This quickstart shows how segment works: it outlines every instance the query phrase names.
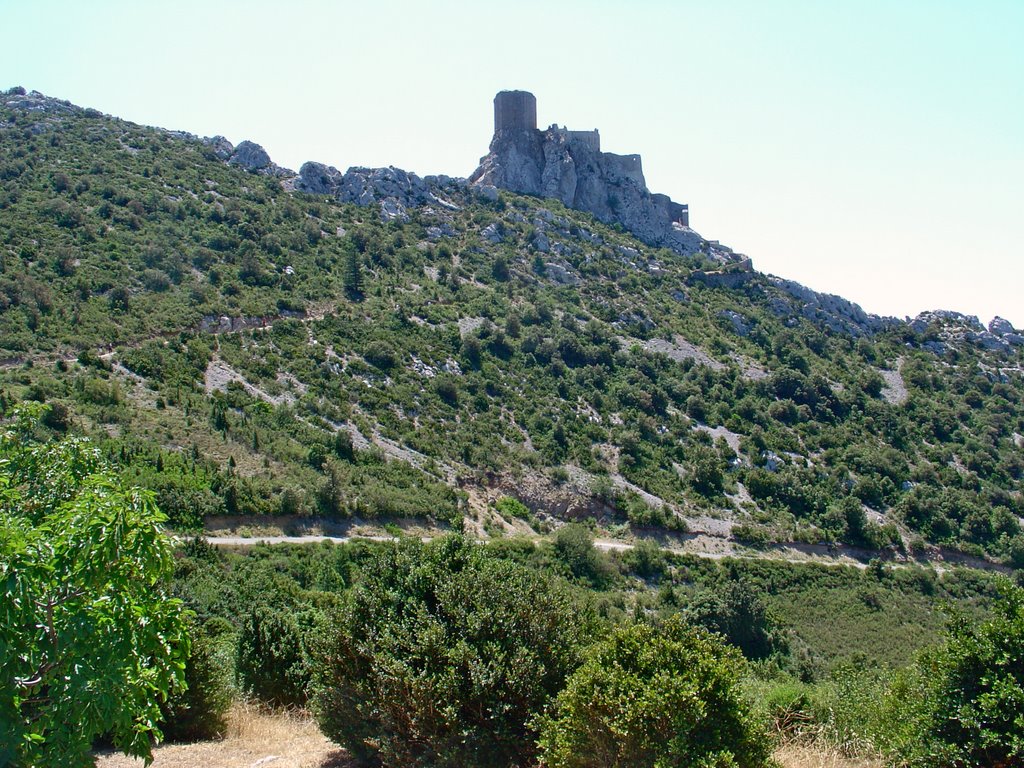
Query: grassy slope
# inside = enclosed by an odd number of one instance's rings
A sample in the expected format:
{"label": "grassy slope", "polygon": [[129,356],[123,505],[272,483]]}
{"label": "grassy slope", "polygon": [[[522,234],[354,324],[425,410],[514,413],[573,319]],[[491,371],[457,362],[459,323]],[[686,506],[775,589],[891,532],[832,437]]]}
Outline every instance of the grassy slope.
{"label": "grassy slope", "polygon": [[[688,279],[702,261],[652,249],[553,202],[504,194],[496,205],[454,188],[447,192],[459,210],[416,209],[407,223],[380,223],[377,211],[283,191],[277,181],[226,166],[202,143],[90,113],[38,114],[0,107],[0,354],[8,359],[0,380],[5,399],[43,398],[69,410],[53,424],[106,436],[110,452],[137,481],[155,488],[178,525],[195,524],[204,513],[456,518],[469,508],[452,486],[473,490],[493,485],[555,514],[585,512],[591,494],[613,503],[608,521],[659,526],[720,516],[741,524],[740,535],[756,538],[911,545],[918,537],[1004,558],[1024,549],[1020,531],[1022,460],[1013,440],[1024,428],[1021,358],[998,357],[960,343],[943,359],[921,346],[943,332],[936,326],[919,335],[904,326],[871,339],[830,332],[812,323],[768,281],[758,277],[742,289],[711,288]],[[909,398],[898,404],[882,397],[879,370],[900,368]],[[245,318],[264,328],[220,334],[199,331],[204,319]],[[558,255],[535,250],[539,230],[558,246]],[[346,274],[359,269],[362,294],[345,291]],[[749,331],[739,335],[725,312],[738,312]],[[558,283],[558,267],[580,278],[577,286]],[[481,235],[492,224],[502,233],[498,244]],[[653,509],[629,488],[658,497]],[[720,428],[717,443],[700,425]]]}

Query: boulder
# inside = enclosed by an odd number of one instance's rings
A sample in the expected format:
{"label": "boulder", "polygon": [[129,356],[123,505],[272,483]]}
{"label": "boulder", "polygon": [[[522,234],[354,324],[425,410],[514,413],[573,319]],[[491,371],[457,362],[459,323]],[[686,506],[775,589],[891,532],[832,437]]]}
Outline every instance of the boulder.
{"label": "boulder", "polygon": [[218,135],[213,137],[207,137],[202,139],[203,143],[211,148],[215,156],[224,161],[228,161],[235,151],[234,145],[223,136]]}
{"label": "boulder", "polygon": [[1009,334],[1015,334],[1016,330],[1012,324],[1003,318],[995,316],[988,326],[988,331],[993,334],[999,336],[1005,336]]}
{"label": "boulder", "polygon": [[259,145],[250,141],[242,141],[234,150],[228,160],[229,165],[238,165],[246,170],[255,172],[269,168],[271,160],[267,152]]}

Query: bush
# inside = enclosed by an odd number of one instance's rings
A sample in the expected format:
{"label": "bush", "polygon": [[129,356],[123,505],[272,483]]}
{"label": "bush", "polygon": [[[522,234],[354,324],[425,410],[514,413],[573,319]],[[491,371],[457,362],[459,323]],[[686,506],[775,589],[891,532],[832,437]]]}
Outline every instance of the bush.
{"label": "bush", "polygon": [[556,560],[564,565],[573,578],[583,583],[599,589],[607,586],[613,576],[612,567],[606,555],[595,547],[593,533],[585,526],[578,523],[570,523],[560,528],[556,534],[553,545],[553,553]]}
{"label": "bush", "polygon": [[693,623],[720,634],[730,643],[740,649],[746,657],[754,660],[765,659],[776,650],[784,650],[785,644],[776,627],[776,623],[756,591],[748,583],[740,581],[730,581],[725,584],[698,594],[687,610],[687,618]]}
{"label": "bush", "polygon": [[223,641],[219,638],[211,637],[205,629],[193,626],[190,633],[192,639],[190,651],[185,663],[185,691],[178,687],[161,707],[162,730],[166,741],[189,742],[218,738],[222,736],[226,727],[225,715],[232,701],[231,689],[220,647]]}
{"label": "bush", "polygon": [[530,721],[563,686],[566,678],[579,664],[583,644],[595,631],[591,611],[582,610],[564,586],[518,564],[489,557],[480,547],[454,535],[427,545],[410,539],[388,548],[365,565],[365,580],[350,593],[343,607],[321,627],[315,648],[315,708],[322,731],[363,763],[391,766],[506,766],[534,764],[536,732]]}
{"label": "bush", "polygon": [[740,692],[741,656],[704,631],[689,627],[675,616],[660,628],[637,624],[617,630],[610,639],[592,648],[584,665],[568,681],[549,714],[540,718],[542,762],[547,768],[647,767],[676,765],[695,766],[739,766],[746,768],[768,765],[772,742],[756,724]]}
{"label": "bush", "polygon": [[934,681],[933,703],[919,743],[914,750],[923,764],[954,766],[1004,766],[1024,764],[1024,590],[1007,583],[1003,586],[993,619],[976,626],[964,618],[955,619],[950,626],[947,640],[943,647],[924,658],[922,665],[925,678]]}
{"label": "bush", "polygon": [[506,517],[524,519],[528,519],[531,515],[529,508],[519,500],[509,496],[501,496],[495,503],[495,507],[499,513]]}
{"label": "bush", "polygon": [[239,634],[236,655],[236,674],[239,686],[246,693],[266,703],[278,706],[301,705],[305,703],[309,675],[300,630],[294,617],[284,612],[261,608],[252,611],[242,626]]}
{"label": "bush", "polygon": [[102,460],[98,449],[79,437],[41,445],[33,439],[42,409],[26,405],[0,436],[0,764],[90,766],[92,739],[107,732],[116,748],[137,757],[149,757],[161,700],[182,681],[181,667],[189,645],[180,601],[169,598],[165,584],[172,571],[172,542],[162,529],[165,519],[155,507],[151,494],[126,487]]}

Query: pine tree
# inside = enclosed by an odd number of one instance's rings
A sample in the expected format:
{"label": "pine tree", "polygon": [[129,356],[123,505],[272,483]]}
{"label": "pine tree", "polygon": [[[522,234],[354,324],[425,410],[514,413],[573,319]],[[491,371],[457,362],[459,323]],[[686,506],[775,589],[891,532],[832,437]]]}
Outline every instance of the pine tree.
{"label": "pine tree", "polygon": [[361,297],[363,292],[362,262],[359,253],[354,250],[350,250],[347,254],[345,264],[343,276],[343,280],[346,291],[351,297]]}

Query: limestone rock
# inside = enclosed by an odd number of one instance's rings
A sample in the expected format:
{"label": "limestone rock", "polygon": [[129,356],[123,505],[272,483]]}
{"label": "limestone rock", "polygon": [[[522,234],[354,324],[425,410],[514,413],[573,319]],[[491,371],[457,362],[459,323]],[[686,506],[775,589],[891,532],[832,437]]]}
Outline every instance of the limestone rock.
{"label": "limestone rock", "polygon": [[988,329],[990,333],[999,336],[1005,336],[1009,334],[1015,334],[1016,330],[1011,323],[1003,318],[996,316],[989,324]]}
{"label": "limestone rock", "polygon": [[743,337],[747,337],[750,332],[750,328],[744,316],[739,313],[732,310],[722,310],[718,315],[729,323],[734,333]]}
{"label": "limestone rock", "polygon": [[818,293],[794,281],[768,276],[768,282],[782,292],[781,301],[773,301],[770,306],[779,316],[786,316],[791,308],[795,308],[798,314],[833,331],[850,333],[855,336],[874,333],[899,323],[895,318],[880,317],[866,312],[858,305],[837,295]]}
{"label": "limestone rock", "polygon": [[544,131],[529,129],[509,129],[496,131],[488,153],[468,181],[479,188],[494,187],[532,195],[556,198],[569,207],[588,212],[606,224],[619,223],[644,242],[685,254],[700,251],[703,240],[686,225],[686,208],[671,201],[667,196],[652,194],[646,187],[638,155],[623,156],[602,152],[596,146],[590,132],[572,132],[554,126]]}
{"label": "limestone rock", "polygon": [[211,148],[215,156],[224,161],[228,161],[235,151],[234,145],[223,136],[218,135],[216,136],[203,138],[201,141]]}
{"label": "limestone rock", "polygon": [[501,228],[497,222],[493,222],[483,229],[480,234],[483,239],[493,244],[500,244],[503,240],[503,236]]}
{"label": "limestone rock", "polygon": [[242,142],[236,147],[228,160],[228,164],[240,166],[246,170],[253,171],[259,171],[268,168],[271,164],[271,160],[267,152],[260,145],[247,140]]}
{"label": "limestone rock", "polygon": [[415,174],[394,167],[376,168],[353,167],[344,173],[333,167],[314,162],[307,162],[301,166],[294,185],[297,190],[314,194],[330,195],[339,201],[364,206],[380,204],[382,220],[408,220],[407,208],[435,205],[452,210],[459,208],[443,197],[440,192],[446,188],[459,186],[459,181],[442,176],[422,178]]}
{"label": "limestone rock", "polygon": [[[295,175],[293,171],[278,166],[272,162],[268,153],[259,144],[246,140],[237,145],[231,153],[227,160],[228,164],[238,166],[250,172],[268,176],[281,177],[291,177]],[[222,153],[230,143],[221,137],[215,137],[214,142],[219,138],[218,147]],[[213,151],[218,152],[217,147]]]}

